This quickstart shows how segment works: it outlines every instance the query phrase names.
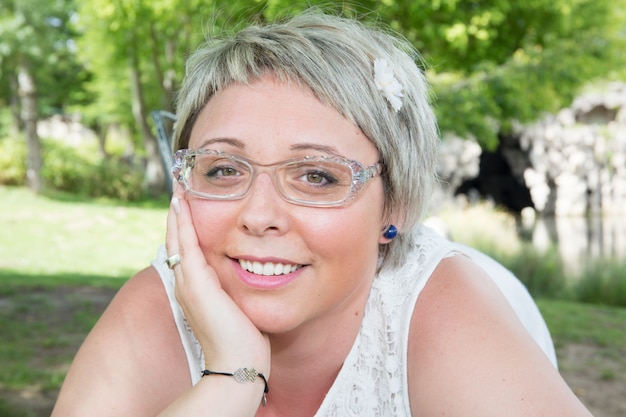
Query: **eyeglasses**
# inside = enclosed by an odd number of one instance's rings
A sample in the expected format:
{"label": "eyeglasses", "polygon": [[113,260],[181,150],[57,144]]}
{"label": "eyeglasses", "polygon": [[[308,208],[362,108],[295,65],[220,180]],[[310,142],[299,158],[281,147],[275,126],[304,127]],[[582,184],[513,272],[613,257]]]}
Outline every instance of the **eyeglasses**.
{"label": "eyeglasses", "polygon": [[339,157],[313,156],[291,159],[270,164],[258,164],[243,157],[219,151],[207,149],[194,150],[190,149],[182,149],[175,152],[172,171],[176,179],[182,183],[189,192],[199,197],[211,200],[237,200],[246,197],[250,191],[255,178],[260,172],[267,171],[271,172],[274,186],[283,199],[291,203],[304,206],[327,207],[342,206],[353,200],[369,180],[381,173],[381,163],[366,167],[359,162]]}

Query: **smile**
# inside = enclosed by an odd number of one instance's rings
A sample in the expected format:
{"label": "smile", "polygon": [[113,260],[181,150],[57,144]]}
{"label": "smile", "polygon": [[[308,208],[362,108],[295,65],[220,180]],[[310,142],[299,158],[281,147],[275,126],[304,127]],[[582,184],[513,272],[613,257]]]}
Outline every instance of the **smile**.
{"label": "smile", "polygon": [[301,265],[293,264],[274,263],[272,262],[263,263],[256,261],[251,261],[239,259],[239,263],[242,269],[255,274],[268,276],[285,275],[291,273],[295,271],[301,267]]}

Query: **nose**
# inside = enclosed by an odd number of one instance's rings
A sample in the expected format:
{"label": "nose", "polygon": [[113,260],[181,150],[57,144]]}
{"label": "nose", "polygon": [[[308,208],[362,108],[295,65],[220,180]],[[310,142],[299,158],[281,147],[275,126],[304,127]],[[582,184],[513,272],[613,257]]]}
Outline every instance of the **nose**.
{"label": "nose", "polygon": [[242,206],[238,221],[239,227],[247,233],[257,236],[261,236],[271,233],[277,235],[283,234],[288,228],[288,217],[285,208],[288,203],[285,202],[276,189],[269,172],[261,172],[255,178],[249,193],[242,201]]}

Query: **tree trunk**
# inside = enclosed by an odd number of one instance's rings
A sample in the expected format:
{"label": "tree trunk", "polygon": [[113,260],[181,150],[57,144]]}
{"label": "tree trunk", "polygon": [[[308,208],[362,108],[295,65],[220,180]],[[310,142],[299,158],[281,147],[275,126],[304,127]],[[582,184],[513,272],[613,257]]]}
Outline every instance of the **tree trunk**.
{"label": "tree trunk", "polygon": [[35,192],[41,192],[43,188],[43,184],[41,176],[42,161],[40,140],[37,133],[37,123],[38,119],[37,108],[37,101],[35,81],[30,70],[30,66],[26,59],[22,57],[19,61],[18,68],[18,89],[21,102],[21,116],[26,137],[27,151],[27,183],[29,188]]}
{"label": "tree trunk", "polygon": [[11,116],[11,124],[9,134],[12,137],[18,137],[20,133],[23,129],[23,122],[21,117],[21,113],[19,95],[19,89],[17,75],[12,73],[9,80],[10,86],[10,95],[9,104]]}
{"label": "tree trunk", "polygon": [[169,73],[164,72],[161,63],[161,57],[164,56],[167,64],[169,65],[167,50],[162,52],[159,48],[159,44],[160,44],[156,29],[153,22],[150,26],[151,59],[155,72],[157,80],[162,89],[161,104],[161,110],[172,111],[172,105],[171,100],[173,96],[171,88],[171,81],[169,78]]}
{"label": "tree trunk", "polygon": [[143,138],[147,156],[145,177],[147,190],[153,195],[157,195],[166,192],[165,181],[165,176],[162,169],[159,154],[157,141],[147,121],[147,115],[141,81],[141,73],[136,53],[136,49],[133,44],[129,50],[129,66],[133,116]]}
{"label": "tree trunk", "polygon": [[106,150],[106,145],[107,133],[108,125],[97,121],[88,125],[95,133],[97,138],[99,154],[103,159],[108,160],[110,156]]}
{"label": "tree trunk", "polygon": [[[176,43],[170,39],[166,39],[163,52],[159,48],[160,43],[158,34],[153,23],[150,27],[151,43],[152,61],[159,84],[162,88],[161,105],[160,109],[152,109],[159,111],[165,111],[173,113],[176,79],[174,68],[176,49]],[[170,135],[173,129],[174,122],[169,118],[165,117],[162,122],[166,132]],[[161,63],[162,58],[165,64],[165,71]],[[169,172],[165,172],[165,177],[169,178]],[[170,155],[162,155],[169,159]],[[166,184],[169,191],[171,185]]]}

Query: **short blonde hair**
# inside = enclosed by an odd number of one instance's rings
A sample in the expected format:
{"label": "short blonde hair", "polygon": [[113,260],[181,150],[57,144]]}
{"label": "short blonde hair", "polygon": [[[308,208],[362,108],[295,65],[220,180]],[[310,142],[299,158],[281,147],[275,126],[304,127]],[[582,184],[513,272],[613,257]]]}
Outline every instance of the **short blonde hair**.
{"label": "short blonde hair", "polygon": [[[400,233],[396,239],[380,247],[381,267],[402,265],[412,245],[412,229],[424,214],[436,179],[436,163],[438,144],[438,132],[436,122],[430,103],[430,91],[423,71],[418,65],[422,58],[408,41],[391,31],[367,26],[354,19],[309,11],[284,21],[265,25],[251,25],[231,35],[211,37],[188,59],[185,78],[177,99],[177,125],[174,138],[174,150],[188,147],[190,133],[197,116],[215,92],[235,83],[250,84],[269,72],[281,81],[294,82],[307,87],[324,103],[330,106],[355,123],[377,148],[384,167],[382,175],[385,195],[384,222],[389,223],[392,217],[399,220]],[[378,58],[386,60],[392,67],[395,77],[403,87],[402,108],[396,112],[377,88],[373,73],[373,61]]]}

